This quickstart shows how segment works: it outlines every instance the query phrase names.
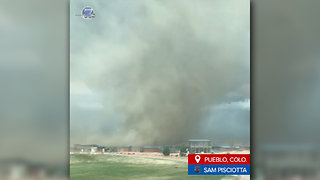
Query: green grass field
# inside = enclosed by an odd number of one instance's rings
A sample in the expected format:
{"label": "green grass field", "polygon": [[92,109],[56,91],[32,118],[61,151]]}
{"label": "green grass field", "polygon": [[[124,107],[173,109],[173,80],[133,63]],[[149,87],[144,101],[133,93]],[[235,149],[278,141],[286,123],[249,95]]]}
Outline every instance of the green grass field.
{"label": "green grass field", "polygon": [[129,156],[103,155],[72,154],[70,156],[70,179],[73,180],[121,180],[132,179],[139,180],[143,179],[152,180],[162,179],[160,180],[168,179],[172,180],[197,179],[221,179],[223,176],[187,176],[187,163],[185,162],[174,159],[166,159],[149,157]]}

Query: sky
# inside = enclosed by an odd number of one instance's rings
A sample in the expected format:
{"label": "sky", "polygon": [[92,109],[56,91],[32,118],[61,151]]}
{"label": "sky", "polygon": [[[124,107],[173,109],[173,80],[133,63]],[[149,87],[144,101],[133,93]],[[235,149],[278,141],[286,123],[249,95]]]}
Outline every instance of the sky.
{"label": "sky", "polygon": [[[135,145],[152,145],[181,144],[188,139],[197,138],[211,139],[214,144],[249,144],[250,134],[250,16],[249,1],[240,0],[214,0],[192,1],[188,2],[181,0],[158,0],[114,1],[71,1],[70,14],[70,144]],[[82,9],[87,6],[92,7],[97,15],[94,19],[84,19],[79,15]]]}

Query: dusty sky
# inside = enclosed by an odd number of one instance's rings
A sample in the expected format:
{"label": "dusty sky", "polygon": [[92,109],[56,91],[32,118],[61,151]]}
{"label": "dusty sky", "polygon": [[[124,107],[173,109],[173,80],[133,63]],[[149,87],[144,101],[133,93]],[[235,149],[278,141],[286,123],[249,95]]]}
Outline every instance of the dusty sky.
{"label": "dusty sky", "polygon": [[[70,106],[70,143],[90,144],[94,143],[108,145],[157,145],[181,143],[190,138],[203,138],[210,139],[216,144],[228,144],[249,143],[250,131],[250,41],[249,0],[204,0],[200,1],[162,0],[109,1],[71,1],[70,20]],[[77,16],[86,5],[95,9],[96,19],[86,20]]]}

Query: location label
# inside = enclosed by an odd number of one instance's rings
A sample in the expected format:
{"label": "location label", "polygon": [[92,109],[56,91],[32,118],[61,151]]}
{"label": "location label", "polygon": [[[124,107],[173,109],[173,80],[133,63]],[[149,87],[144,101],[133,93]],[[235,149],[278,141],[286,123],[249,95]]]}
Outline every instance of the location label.
{"label": "location label", "polygon": [[196,154],[195,159],[198,164],[201,158],[199,155],[197,155]]}

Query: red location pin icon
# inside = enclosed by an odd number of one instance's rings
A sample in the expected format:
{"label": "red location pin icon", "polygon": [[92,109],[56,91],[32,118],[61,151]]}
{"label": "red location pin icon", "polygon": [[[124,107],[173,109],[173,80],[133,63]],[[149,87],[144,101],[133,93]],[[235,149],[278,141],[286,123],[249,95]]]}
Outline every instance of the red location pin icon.
{"label": "red location pin icon", "polygon": [[197,155],[196,154],[195,159],[198,164],[201,158],[199,155]]}

